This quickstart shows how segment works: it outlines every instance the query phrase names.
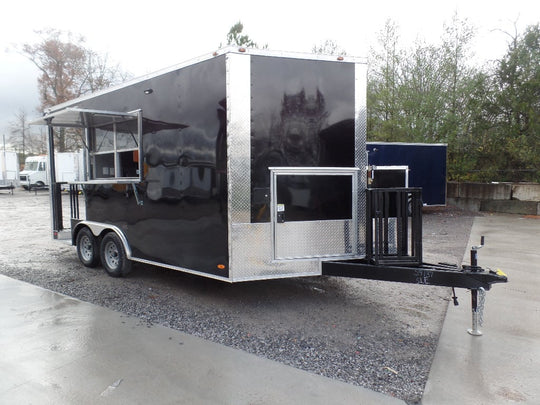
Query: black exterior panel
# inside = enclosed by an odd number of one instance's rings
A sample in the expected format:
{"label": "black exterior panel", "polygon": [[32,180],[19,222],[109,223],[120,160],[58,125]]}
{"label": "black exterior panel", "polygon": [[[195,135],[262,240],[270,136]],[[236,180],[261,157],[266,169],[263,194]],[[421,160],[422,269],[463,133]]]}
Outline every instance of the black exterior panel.
{"label": "black exterior panel", "polygon": [[[144,181],[136,186],[137,194],[144,204],[139,206],[132,185],[111,184],[85,186],[87,197],[87,220],[115,224],[125,233],[135,257],[145,259],[207,273],[228,277],[228,243],[226,167],[227,163],[226,136],[226,104],[225,57],[221,56],[152,78],[82,102],[78,106],[82,108],[116,111],[143,110],[143,153]],[[217,265],[226,265],[223,270]],[[131,159],[137,160],[135,153]]]}
{"label": "black exterior panel", "polygon": [[[354,64],[341,64],[328,61],[252,56],[251,69],[252,96],[251,101],[251,150],[252,168],[251,179],[252,202],[251,222],[269,222],[269,198],[270,176],[269,167],[354,167],[354,85]],[[326,193],[320,196],[316,204],[312,204],[313,209],[328,206],[340,207],[334,201],[347,196]],[[346,218],[350,216],[350,207],[343,207],[343,212],[332,212],[332,218]],[[312,185],[318,189],[333,189],[332,182],[336,179],[330,179],[327,185]],[[304,212],[306,218],[320,218],[321,212]],[[302,186],[311,188],[308,182]],[[318,194],[314,188],[313,195]]]}

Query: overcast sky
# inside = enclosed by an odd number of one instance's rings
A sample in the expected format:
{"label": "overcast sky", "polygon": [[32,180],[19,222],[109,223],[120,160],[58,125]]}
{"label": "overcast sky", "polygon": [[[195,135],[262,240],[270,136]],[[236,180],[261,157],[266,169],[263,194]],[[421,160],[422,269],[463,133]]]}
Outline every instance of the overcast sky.
{"label": "overcast sky", "polygon": [[456,11],[461,18],[466,18],[478,29],[475,50],[479,60],[496,59],[504,54],[508,37],[499,30],[513,31],[515,21],[520,32],[528,25],[540,22],[540,0],[450,0],[441,2],[432,0],[396,0],[356,2],[351,0],[312,1],[276,0],[263,2],[245,1],[175,1],[155,0],[151,1],[93,0],[85,2],[58,0],[14,0],[3,3],[0,30],[0,135],[9,135],[9,124],[19,110],[24,109],[30,118],[38,117],[37,69],[21,55],[5,50],[16,44],[35,43],[38,39],[33,30],[50,27],[83,35],[90,49],[106,55],[136,77],[212,52],[225,42],[230,27],[240,20],[244,25],[244,32],[260,45],[268,44],[269,49],[306,52],[327,39],[332,39],[351,56],[366,56],[369,46],[375,43],[376,35],[383,28],[385,20],[392,19],[398,23],[404,45],[411,44],[418,37],[434,42],[441,36],[444,21],[448,22]]}

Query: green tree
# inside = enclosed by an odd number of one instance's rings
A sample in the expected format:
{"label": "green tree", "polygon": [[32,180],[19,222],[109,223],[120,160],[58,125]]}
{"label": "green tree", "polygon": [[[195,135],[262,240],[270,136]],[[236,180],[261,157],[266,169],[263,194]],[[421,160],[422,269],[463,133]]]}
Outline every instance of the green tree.
{"label": "green tree", "polygon": [[511,37],[506,54],[499,60],[494,76],[494,84],[497,93],[489,109],[495,117],[496,126],[493,132],[493,138],[501,149],[497,159],[499,171],[504,174],[504,180],[540,180],[540,31],[540,26],[536,24],[526,28],[523,34],[517,34]]}
{"label": "green tree", "polygon": [[399,50],[399,36],[397,23],[387,20],[383,29],[378,36],[379,51],[371,47],[368,63],[368,92],[367,96],[368,118],[368,133],[371,139],[385,141],[399,140],[402,135],[398,123],[401,109],[397,95],[400,81],[400,66],[404,54]]}
{"label": "green tree", "polygon": [[448,145],[448,159],[449,173],[452,179],[470,178],[478,158],[479,145],[477,136],[473,135],[473,128],[481,129],[479,125],[482,116],[481,111],[482,104],[478,102],[480,96],[485,97],[486,91],[489,87],[486,82],[486,76],[470,64],[472,58],[471,43],[474,38],[476,30],[466,20],[460,19],[456,12],[449,23],[445,24],[441,47],[441,76],[444,81],[444,92],[445,104],[439,129],[443,139]]}
{"label": "green tree", "polygon": [[440,142],[445,140],[445,134],[440,130],[445,110],[445,84],[443,68],[441,61],[441,51],[439,47],[417,40],[413,49],[406,54],[401,67],[401,82],[397,91],[397,96],[400,103],[401,112],[398,123],[401,131],[401,140],[408,142]]}
{"label": "green tree", "polygon": [[243,47],[247,47],[256,48],[258,47],[257,43],[252,40],[248,35],[242,34],[244,27],[240,20],[232,26],[227,35],[227,45],[234,45]]}
{"label": "green tree", "polygon": [[463,107],[469,105],[476,108],[471,99],[482,76],[476,76],[477,70],[469,66],[470,54],[470,43],[474,36],[474,29],[465,21],[455,16],[445,27],[445,31],[439,43],[428,43],[424,40],[418,40],[410,47],[400,50],[398,27],[391,20],[387,21],[378,38],[378,49],[370,52],[368,82],[368,135],[370,139],[388,141],[419,142],[448,142],[449,158],[452,168],[472,168],[465,163],[473,139],[470,135],[473,124],[474,116],[483,116],[477,111],[470,111]]}

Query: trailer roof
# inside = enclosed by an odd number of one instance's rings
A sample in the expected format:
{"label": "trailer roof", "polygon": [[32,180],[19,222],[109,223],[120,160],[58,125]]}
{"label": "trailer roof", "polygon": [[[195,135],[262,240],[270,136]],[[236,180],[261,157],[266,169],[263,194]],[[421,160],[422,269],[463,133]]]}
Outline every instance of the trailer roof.
{"label": "trailer roof", "polygon": [[[45,117],[58,117],[55,113],[70,107],[76,107],[79,102],[126,87],[197,63],[223,55],[233,53],[240,54],[301,59],[329,61],[338,61],[342,63],[367,63],[367,59],[365,58],[342,55],[343,56],[333,55],[325,55],[295,52],[262,50],[258,49],[233,46],[229,46],[216,51],[166,68],[143,76],[138,77],[115,86],[62,103],[49,108],[44,111],[45,116],[32,122],[35,125],[48,125],[45,121]],[[116,113],[120,115],[126,113]],[[74,126],[70,124],[65,126]]]}

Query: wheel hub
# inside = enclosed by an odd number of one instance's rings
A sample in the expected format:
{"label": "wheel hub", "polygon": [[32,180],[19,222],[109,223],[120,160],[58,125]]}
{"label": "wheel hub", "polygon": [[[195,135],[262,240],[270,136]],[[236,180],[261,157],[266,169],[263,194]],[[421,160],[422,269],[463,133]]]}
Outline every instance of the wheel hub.
{"label": "wheel hub", "polygon": [[107,263],[107,264],[111,269],[115,269],[118,267],[119,263],[119,254],[117,246],[112,242],[110,242],[106,244],[105,249],[105,259]]}
{"label": "wheel hub", "polygon": [[92,243],[89,237],[85,236],[83,236],[80,241],[81,245],[80,251],[82,256],[83,256],[84,260],[88,261],[92,260],[93,256],[93,250]]}

